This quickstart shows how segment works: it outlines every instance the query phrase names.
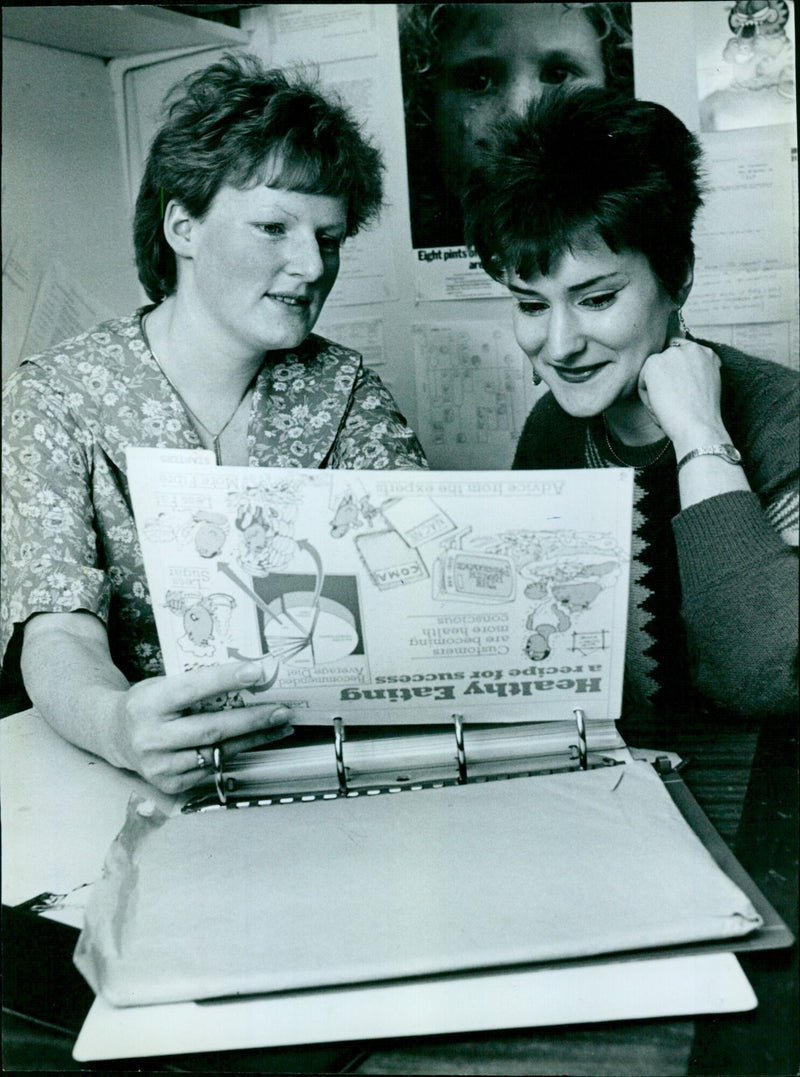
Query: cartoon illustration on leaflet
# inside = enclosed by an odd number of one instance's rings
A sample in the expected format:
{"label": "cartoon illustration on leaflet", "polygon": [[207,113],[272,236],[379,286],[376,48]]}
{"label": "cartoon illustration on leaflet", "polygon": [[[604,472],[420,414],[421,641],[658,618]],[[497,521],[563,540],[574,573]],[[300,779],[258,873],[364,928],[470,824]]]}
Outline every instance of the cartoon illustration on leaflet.
{"label": "cartoon illustration on leaflet", "polygon": [[216,641],[226,638],[230,626],[231,614],[237,603],[229,594],[219,593],[204,595],[196,591],[168,590],[165,597],[165,604],[170,611],[182,619],[184,634],[176,639],[177,646],[183,651],[198,657],[213,657],[216,652]]}
{"label": "cartoon illustration on leaflet", "polygon": [[331,526],[331,537],[340,538],[356,527],[370,527],[369,531],[363,531],[353,536],[354,544],[373,584],[380,590],[387,590],[420,582],[429,578],[429,571],[419,550],[420,546],[453,530],[455,525],[437,504],[429,497],[390,498],[377,507],[365,496],[357,500],[354,492],[350,491],[339,502]]}
{"label": "cartoon illustration on leaflet", "polygon": [[516,572],[512,559],[506,555],[489,554],[463,549],[463,539],[473,531],[471,526],[460,530],[441,546],[441,553],[434,563],[433,578],[433,597],[439,599],[505,603],[513,600],[516,587]]}
{"label": "cartoon illustration on leaflet", "polygon": [[286,481],[264,486],[248,486],[244,490],[231,492],[229,498],[233,517],[240,539],[238,557],[240,566],[251,576],[263,576],[287,566],[297,549],[294,533],[299,501],[299,492],[296,485]]}
{"label": "cartoon illustration on leaflet", "polygon": [[377,519],[381,514],[381,510],[373,505],[368,495],[363,495],[357,501],[356,494],[349,489],[339,502],[330,525],[330,536],[337,539],[344,537],[353,527],[364,526],[373,527]]}
{"label": "cartoon illustration on leaflet", "polygon": [[519,575],[523,597],[531,603],[525,615],[525,654],[530,660],[541,661],[549,656],[556,639],[572,631],[574,649],[583,651],[605,649],[608,632],[605,627],[577,633],[574,624],[592,609],[601,593],[614,585],[618,577],[622,556],[610,534],[568,530],[537,531],[520,530],[472,539],[468,550],[464,550],[464,541],[471,529],[465,528],[451,539],[436,562],[434,572],[434,597],[485,602],[510,602],[514,599],[517,580]]}
{"label": "cartoon illustration on leaflet", "polygon": [[[361,643],[360,617],[356,582],[347,576],[327,579],[321,556],[312,542],[294,537],[299,499],[298,487],[288,481],[266,486],[253,486],[230,494],[230,504],[239,538],[236,567],[224,560],[217,561],[217,570],[254,603],[258,611],[263,653],[260,657],[273,660],[269,685],[276,681],[281,664],[309,667],[332,663],[357,651]],[[295,562],[298,553],[305,556],[313,567],[313,575],[282,571]],[[233,648],[228,648],[229,657],[246,658]],[[252,585],[240,575],[239,568],[251,578]]]}
{"label": "cartoon illustration on leaflet", "polygon": [[199,555],[207,559],[217,556],[222,550],[231,527],[225,515],[205,510],[198,510],[193,513],[187,512],[178,512],[170,513],[163,511],[145,521],[143,528],[144,535],[149,541],[169,543],[181,547],[192,544]]}
{"label": "cartoon illustration on leaflet", "polygon": [[193,537],[194,546],[200,556],[206,559],[218,556],[224,546],[230,530],[230,525],[227,519],[223,514],[200,510],[193,514],[193,523],[198,524]]}

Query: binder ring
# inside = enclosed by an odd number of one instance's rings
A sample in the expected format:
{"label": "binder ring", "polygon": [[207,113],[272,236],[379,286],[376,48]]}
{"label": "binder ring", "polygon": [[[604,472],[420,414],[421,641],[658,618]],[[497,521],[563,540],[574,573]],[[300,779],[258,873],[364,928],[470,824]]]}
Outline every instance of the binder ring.
{"label": "binder ring", "polygon": [[342,718],[338,716],[333,718],[334,732],[334,746],[336,761],[336,767],[340,795],[346,795],[348,791],[346,773],[343,754],[344,734],[344,728]]}
{"label": "binder ring", "polygon": [[213,756],[213,760],[214,776],[217,794],[220,804],[224,806],[227,802],[227,794],[225,790],[222,750],[220,745],[214,745],[212,750]]}
{"label": "binder ring", "polygon": [[578,739],[578,744],[577,746],[580,769],[584,770],[588,769],[588,753],[586,736],[585,717],[585,713],[581,708],[576,708],[572,711],[575,717]]}
{"label": "binder ring", "polygon": [[463,716],[457,712],[452,715],[454,723],[454,728],[456,743],[458,771],[458,784],[464,784],[468,782],[467,767],[463,731]]}

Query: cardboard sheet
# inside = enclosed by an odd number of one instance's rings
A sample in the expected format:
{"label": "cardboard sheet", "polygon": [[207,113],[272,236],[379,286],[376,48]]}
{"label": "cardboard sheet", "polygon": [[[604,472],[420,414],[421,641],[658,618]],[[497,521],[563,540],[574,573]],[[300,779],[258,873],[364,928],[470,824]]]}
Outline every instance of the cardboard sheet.
{"label": "cardboard sheet", "polygon": [[749,1010],[757,1004],[755,996],[733,953],[711,954],[437,978],[423,981],[299,992],[204,1004],[190,1002],[140,1007],[116,1008],[97,998],[75,1044],[74,1057],[80,1061],[332,1042],[469,1032]]}

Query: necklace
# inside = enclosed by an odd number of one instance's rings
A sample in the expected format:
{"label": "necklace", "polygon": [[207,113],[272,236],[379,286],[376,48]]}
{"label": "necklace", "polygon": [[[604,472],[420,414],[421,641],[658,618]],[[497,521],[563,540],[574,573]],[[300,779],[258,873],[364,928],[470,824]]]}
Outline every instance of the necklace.
{"label": "necklace", "polygon": [[221,437],[239,411],[252,388],[258,374],[258,370],[246,387],[236,406],[222,426],[216,433],[207,427],[191,408],[164,369],[153,349],[146,330],[145,322],[149,314],[140,319],[141,330],[145,342],[157,366],[190,417],[194,423],[202,429],[211,441],[217,465],[222,465],[222,455],[220,443]]}
{"label": "necklace", "polygon": [[604,415],[602,415],[602,425],[605,442],[609,454],[616,462],[625,467],[633,467],[636,469],[644,468],[656,463],[666,452],[672,443],[668,438],[664,438],[664,443],[652,457],[635,463],[630,461],[623,460],[621,456],[617,454],[612,445],[608,426]]}

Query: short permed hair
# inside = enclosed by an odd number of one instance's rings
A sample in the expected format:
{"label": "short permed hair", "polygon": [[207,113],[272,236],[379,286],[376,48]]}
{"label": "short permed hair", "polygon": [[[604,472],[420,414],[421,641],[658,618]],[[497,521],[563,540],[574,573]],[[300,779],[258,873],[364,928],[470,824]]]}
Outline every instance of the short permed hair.
{"label": "short permed hair", "polygon": [[502,122],[481,166],[473,172],[464,201],[467,234],[488,274],[502,282],[510,271],[526,281],[536,274],[547,275],[564,252],[585,248],[598,235],[612,251],[629,250],[642,252],[670,296],[677,297],[693,258],[692,227],[702,201],[701,150],[699,143],[678,118],[660,104],[632,99],[605,89],[585,88],[550,90],[521,117]]}
{"label": "short permed hair", "polygon": [[298,72],[268,71],[254,55],[233,53],[182,80],[171,89],[164,101],[166,119],[152,142],[136,203],[133,234],[139,279],[151,300],[158,302],[174,292],[177,282],[176,258],[163,233],[163,209],[173,198],[196,219],[202,219],[222,185],[245,189],[262,181],[281,189],[347,199],[347,237],[352,236],[380,213],[383,196],[383,161],[379,150],[369,141],[342,104]]}

